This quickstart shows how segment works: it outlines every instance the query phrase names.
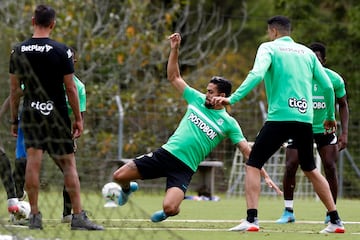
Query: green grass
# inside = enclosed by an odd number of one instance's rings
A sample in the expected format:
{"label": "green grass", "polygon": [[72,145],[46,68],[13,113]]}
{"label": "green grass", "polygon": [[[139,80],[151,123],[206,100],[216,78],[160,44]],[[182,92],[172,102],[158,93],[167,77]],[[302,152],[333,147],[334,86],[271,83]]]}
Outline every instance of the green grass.
{"label": "green grass", "polygon": [[[220,202],[197,201],[185,200],[181,206],[181,213],[177,216],[160,223],[151,223],[148,219],[153,212],[161,209],[163,195],[146,194],[141,191],[134,194],[128,204],[122,207],[114,208],[103,208],[104,203],[100,193],[87,193],[82,195],[83,208],[90,212],[89,217],[96,222],[105,226],[106,230],[93,232],[87,231],[71,231],[69,225],[59,223],[62,211],[62,196],[60,191],[50,193],[40,192],[40,209],[43,214],[44,231],[31,231],[27,228],[10,226],[8,222],[8,215],[6,209],[6,201],[2,200],[0,215],[0,234],[16,235],[23,237],[32,237],[36,239],[107,239],[120,239],[143,240],[154,239],[158,240],[167,239],[207,240],[216,239],[226,240],[245,239],[257,240],[270,239],[304,240],[333,239],[351,240],[360,238],[360,224],[352,222],[360,222],[360,200],[339,199],[338,208],[341,217],[346,224],[346,233],[326,235],[317,233],[326,226],[322,222],[325,216],[325,209],[319,200],[311,199],[295,199],[295,210],[297,223],[282,225],[271,222],[280,217],[283,209],[283,201],[281,197],[262,197],[260,201],[259,216],[261,231],[256,233],[250,233],[228,232],[227,229],[238,224],[240,219],[246,217],[246,204],[244,198],[234,198],[228,199],[222,195]],[[302,221],[314,221],[317,223],[299,223]]]}

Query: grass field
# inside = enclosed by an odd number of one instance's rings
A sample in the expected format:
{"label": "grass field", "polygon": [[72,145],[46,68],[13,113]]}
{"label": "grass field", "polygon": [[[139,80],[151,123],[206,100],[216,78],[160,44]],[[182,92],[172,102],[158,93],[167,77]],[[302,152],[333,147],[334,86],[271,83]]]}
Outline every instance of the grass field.
{"label": "grass field", "polygon": [[89,193],[83,194],[82,199],[84,207],[90,213],[89,217],[96,222],[102,224],[107,230],[94,232],[84,231],[71,231],[69,225],[60,223],[60,219],[62,211],[62,199],[61,192],[40,193],[40,208],[43,214],[44,231],[30,230],[24,226],[9,225],[5,199],[1,201],[0,222],[0,240],[16,238],[6,238],[5,235],[16,235],[18,239],[66,239],[75,239],[79,240],[86,239],[118,239],[145,240],[152,239],[161,240],[170,239],[205,240],[218,239],[223,240],[250,239],[254,240],[273,239],[309,240],[316,239],[336,239],[349,240],[360,239],[360,200],[339,199],[337,206],[341,217],[345,223],[346,234],[334,234],[326,235],[317,233],[325,227],[323,223],[325,215],[325,209],[322,204],[314,199],[301,199],[295,200],[296,223],[280,225],[274,222],[281,215],[283,208],[283,201],[281,197],[262,197],[259,208],[260,232],[252,233],[227,232],[228,228],[238,225],[240,219],[246,217],[246,207],[244,198],[234,198],[228,199],[222,195],[220,202],[184,200],[181,209],[181,213],[177,216],[160,223],[152,223],[149,219],[150,215],[161,208],[163,195],[145,194],[141,190],[133,195],[126,206],[115,208],[103,208],[104,203],[100,193]]}

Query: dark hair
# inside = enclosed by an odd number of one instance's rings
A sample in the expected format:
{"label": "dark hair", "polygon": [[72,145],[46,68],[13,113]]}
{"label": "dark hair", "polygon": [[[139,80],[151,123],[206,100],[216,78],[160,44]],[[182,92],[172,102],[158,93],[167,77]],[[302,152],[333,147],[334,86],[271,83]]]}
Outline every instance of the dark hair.
{"label": "dark hair", "polygon": [[230,81],[222,77],[215,76],[211,78],[210,83],[216,84],[219,92],[220,93],[225,93],[225,96],[228,97],[230,96],[232,88],[232,85]]}
{"label": "dark hair", "polygon": [[279,15],[271,18],[267,20],[268,25],[277,29],[281,32],[285,32],[290,33],[291,29],[291,24],[290,20],[287,17]]}
{"label": "dark hair", "polygon": [[321,57],[324,61],[326,57],[326,48],[324,44],[317,42],[313,42],[315,43],[310,44],[309,48],[313,51],[316,52],[320,52],[321,56]]}
{"label": "dark hair", "polygon": [[56,14],[54,9],[48,6],[44,5],[38,5],[35,10],[34,14],[34,18],[35,24],[44,27],[48,27],[52,24],[55,19]]}

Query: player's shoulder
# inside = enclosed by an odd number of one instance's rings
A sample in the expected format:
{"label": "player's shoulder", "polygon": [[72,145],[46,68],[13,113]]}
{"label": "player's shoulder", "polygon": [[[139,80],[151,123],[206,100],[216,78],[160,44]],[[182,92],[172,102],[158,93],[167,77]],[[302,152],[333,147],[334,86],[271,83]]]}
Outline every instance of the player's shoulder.
{"label": "player's shoulder", "polygon": [[52,47],[58,51],[65,53],[68,57],[68,58],[72,57],[72,52],[70,48],[65,44],[52,39],[48,39],[47,45],[48,44],[52,46]]}
{"label": "player's shoulder", "polygon": [[340,74],[333,70],[328,68],[324,68],[325,71],[328,76],[333,84],[334,85],[344,85],[344,80]]}
{"label": "player's shoulder", "polygon": [[340,74],[333,70],[328,68],[324,67],[326,73],[329,75],[333,76],[337,78],[342,78]]}
{"label": "player's shoulder", "polygon": [[16,52],[20,52],[21,46],[26,45],[30,42],[30,39],[27,39],[21,42],[18,42],[12,45],[11,55],[12,54]]}

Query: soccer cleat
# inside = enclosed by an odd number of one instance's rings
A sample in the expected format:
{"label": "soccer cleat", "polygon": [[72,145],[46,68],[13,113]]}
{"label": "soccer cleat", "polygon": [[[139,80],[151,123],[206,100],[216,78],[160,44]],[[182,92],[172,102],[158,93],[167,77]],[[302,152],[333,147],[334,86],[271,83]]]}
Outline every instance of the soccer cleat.
{"label": "soccer cleat", "polygon": [[240,224],[234,227],[229,229],[229,231],[246,231],[255,232],[259,231],[260,227],[259,226],[258,221],[256,218],[255,221],[252,223],[248,222],[247,220],[243,220]]}
{"label": "soccer cleat", "polygon": [[295,222],[295,218],[294,213],[289,211],[285,209],[282,216],[276,221],[276,223],[281,224],[291,223]]}
{"label": "soccer cleat", "polygon": [[87,216],[84,210],[81,213],[72,215],[71,226],[71,230],[104,230],[104,227],[96,224],[90,221]]}
{"label": "soccer cleat", "polygon": [[18,212],[19,210],[18,202],[19,204],[19,202],[17,198],[11,198],[7,200],[8,204],[8,211],[10,214],[14,214]]}
{"label": "soccer cleat", "polygon": [[131,193],[137,191],[138,189],[138,184],[135,182],[130,182],[130,187],[129,191],[125,192],[122,190],[121,189],[120,194],[118,198],[118,204],[121,206],[125,204],[128,200],[129,197]]}
{"label": "soccer cleat", "polygon": [[61,220],[61,223],[71,223],[72,219],[72,215],[70,213],[69,215],[63,216]]}
{"label": "soccer cleat", "polygon": [[163,210],[162,210],[155,212],[151,217],[151,221],[154,222],[160,222],[165,220],[165,218],[166,220],[168,216],[165,214]]}
{"label": "soccer cleat", "polygon": [[336,224],[334,224],[330,222],[328,224],[326,228],[319,232],[322,233],[345,233],[345,228],[341,220],[339,218],[336,222]]}
{"label": "soccer cleat", "polygon": [[328,224],[330,221],[330,216],[328,215],[326,215],[324,222],[324,224]]}
{"label": "soccer cleat", "polygon": [[29,229],[36,229],[41,230],[43,229],[42,224],[42,214],[40,212],[37,214],[30,214],[29,219]]}

